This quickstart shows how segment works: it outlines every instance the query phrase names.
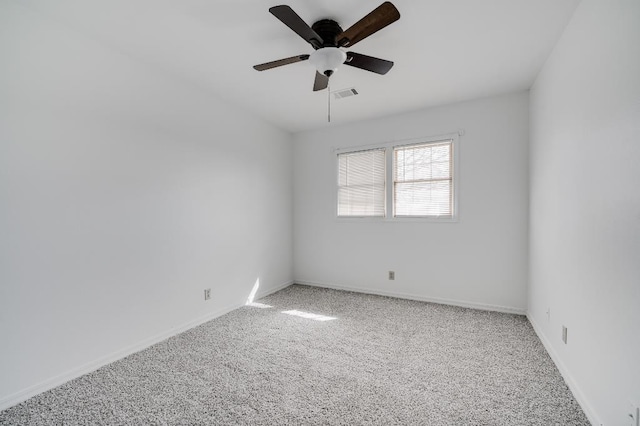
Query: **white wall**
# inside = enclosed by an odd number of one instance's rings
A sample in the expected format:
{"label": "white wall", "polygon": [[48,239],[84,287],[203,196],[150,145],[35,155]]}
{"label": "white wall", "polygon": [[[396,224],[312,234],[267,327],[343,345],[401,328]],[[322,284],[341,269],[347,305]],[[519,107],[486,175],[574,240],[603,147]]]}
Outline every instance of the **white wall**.
{"label": "white wall", "polygon": [[[0,409],[47,387],[187,326],[243,304],[258,278],[263,292],[275,289],[292,281],[292,197],[291,136],[198,89],[118,53],[15,2],[0,2],[0,225]],[[212,301],[203,301],[203,288],[212,288]]]}
{"label": "white wall", "polygon": [[[415,298],[522,312],[526,309],[526,291],[528,256],[527,227],[528,199],[528,93],[519,93],[394,116],[294,135],[294,279],[298,282]],[[335,149],[452,133],[460,129],[466,132],[460,139],[459,223],[409,222],[374,222],[358,219],[337,221],[335,215]],[[396,281],[387,280],[387,270],[396,271]]]}
{"label": "white wall", "polygon": [[[640,3],[636,0],[583,0],[531,90],[531,208],[529,316],[594,424],[625,425],[629,399],[640,405]],[[568,342],[565,346],[561,340],[561,325],[568,326]],[[545,313],[550,307],[550,319]]]}

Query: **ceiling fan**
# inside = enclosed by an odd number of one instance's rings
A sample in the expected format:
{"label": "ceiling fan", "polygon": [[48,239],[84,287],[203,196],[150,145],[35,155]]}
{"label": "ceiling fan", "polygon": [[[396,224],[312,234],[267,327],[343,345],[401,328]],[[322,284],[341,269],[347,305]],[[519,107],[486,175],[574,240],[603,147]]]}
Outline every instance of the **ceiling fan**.
{"label": "ceiling fan", "polygon": [[268,11],[310,44],[316,50],[310,54],[303,54],[257,65],[252,68],[262,71],[302,61],[308,60],[317,68],[313,90],[318,91],[327,88],[330,76],[335,72],[340,65],[344,64],[379,74],[384,75],[392,68],[394,62],[349,51],[345,52],[341,48],[350,47],[399,19],[400,15],[395,6],[387,1],[375,9],[360,20],[344,31],[336,21],[329,19],[323,19],[316,22],[310,27],[287,5],[272,6]]}

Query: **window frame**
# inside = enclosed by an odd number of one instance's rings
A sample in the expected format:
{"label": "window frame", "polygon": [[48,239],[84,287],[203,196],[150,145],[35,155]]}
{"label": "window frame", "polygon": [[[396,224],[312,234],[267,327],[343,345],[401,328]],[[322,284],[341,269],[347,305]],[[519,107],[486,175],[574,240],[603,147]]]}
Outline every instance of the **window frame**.
{"label": "window frame", "polygon": [[[381,143],[332,149],[334,180],[333,196],[334,198],[333,213],[334,220],[338,222],[361,223],[420,223],[424,222],[451,223],[459,222],[459,205],[458,198],[460,191],[459,165],[460,145],[460,138],[464,133],[463,129],[457,132],[425,137],[397,140]],[[452,147],[452,192],[452,216],[395,216],[394,187],[395,162],[394,157],[395,148],[416,145],[451,141]],[[339,168],[338,154],[370,150],[375,149],[385,149],[385,217],[357,216],[338,216],[338,178]]]}

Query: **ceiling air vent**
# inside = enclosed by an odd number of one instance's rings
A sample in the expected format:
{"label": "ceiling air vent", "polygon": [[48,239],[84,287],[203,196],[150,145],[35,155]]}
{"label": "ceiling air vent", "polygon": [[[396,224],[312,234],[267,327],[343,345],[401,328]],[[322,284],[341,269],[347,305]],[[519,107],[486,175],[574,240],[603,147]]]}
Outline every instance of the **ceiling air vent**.
{"label": "ceiling air vent", "polygon": [[332,92],[336,100],[357,95],[358,95],[358,92],[354,89],[356,88],[347,88],[349,89],[345,89],[334,91]]}

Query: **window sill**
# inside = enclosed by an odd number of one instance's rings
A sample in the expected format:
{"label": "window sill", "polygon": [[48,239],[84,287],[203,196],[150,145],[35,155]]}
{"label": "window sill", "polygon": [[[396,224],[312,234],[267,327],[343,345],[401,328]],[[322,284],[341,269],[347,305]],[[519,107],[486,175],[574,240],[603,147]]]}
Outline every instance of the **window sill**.
{"label": "window sill", "polygon": [[372,217],[334,217],[335,222],[342,223],[458,223],[460,219],[456,216],[452,217],[396,217],[392,218]]}

